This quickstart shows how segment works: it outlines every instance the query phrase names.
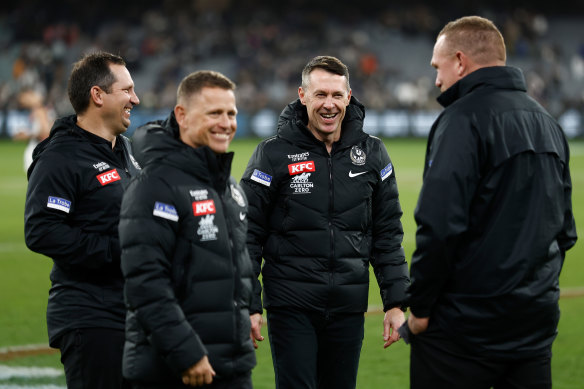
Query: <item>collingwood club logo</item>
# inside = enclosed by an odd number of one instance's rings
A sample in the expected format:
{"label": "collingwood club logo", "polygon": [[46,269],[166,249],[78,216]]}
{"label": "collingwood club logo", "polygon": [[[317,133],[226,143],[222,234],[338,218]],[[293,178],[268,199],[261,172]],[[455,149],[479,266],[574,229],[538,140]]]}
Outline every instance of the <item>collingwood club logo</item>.
{"label": "collingwood club logo", "polygon": [[137,162],[132,154],[129,155],[131,163],[133,164],[136,169],[141,170],[141,167],[138,162]]}
{"label": "collingwood club logo", "polygon": [[242,194],[235,186],[236,185],[231,184],[230,186],[231,192],[232,197],[237,204],[241,207],[245,207],[245,202],[244,198]]}
{"label": "collingwood club logo", "polygon": [[354,165],[361,166],[365,164],[366,160],[366,154],[361,148],[357,146],[353,146],[350,152],[350,156],[351,160]]}

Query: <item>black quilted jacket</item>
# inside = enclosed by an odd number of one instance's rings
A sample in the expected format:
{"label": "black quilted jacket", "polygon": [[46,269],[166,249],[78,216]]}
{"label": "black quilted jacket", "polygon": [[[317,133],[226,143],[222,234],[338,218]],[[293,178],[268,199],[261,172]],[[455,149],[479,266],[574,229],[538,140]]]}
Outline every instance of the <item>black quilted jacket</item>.
{"label": "black quilted jacket", "polygon": [[132,181],[123,200],[119,230],[122,249],[122,269],[126,281],[125,290],[128,311],[123,367],[124,375],[132,381],[177,383],[182,372],[207,355],[219,378],[250,371],[255,364],[255,355],[250,336],[249,302],[251,295],[252,268],[245,242],[247,225],[247,202],[242,191],[230,175],[232,154],[215,155],[208,147],[191,148],[180,141],[177,124],[172,113],[167,120],[148,124],[138,129],[133,139],[137,158],[145,169]]}
{"label": "black quilted jacket", "polygon": [[[250,202],[248,244],[256,275],[262,272],[264,294],[263,307],[294,307],[311,311],[353,313],[366,311],[368,306],[369,264],[373,266],[380,287],[384,310],[402,306],[409,281],[408,270],[402,246],[403,231],[401,221],[402,212],[399,201],[394,167],[382,141],[363,132],[364,107],[353,97],[344,117],[341,139],[333,145],[330,155],[323,142],[317,140],[308,129],[306,108],[297,100],[286,107],[279,118],[278,135],[259,143],[240,182]],[[256,280],[252,312],[260,312],[262,308],[260,283]],[[262,257],[265,261],[261,269]]]}
{"label": "black quilted jacket", "polygon": [[125,309],[123,298],[123,279],[120,267],[120,249],[118,235],[119,212],[124,190],[133,175],[137,174],[139,167],[133,160],[129,140],[122,135],[118,136],[113,151],[111,142],[82,129],[76,125],[76,115],[56,120],[49,137],[35,148],[33,163],[28,171],[29,179],[25,209],[25,237],[27,246],[32,250],[50,257],[54,263],[51,273],[51,286],[47,308],[47,326],[51,346],[58,347],[60,337],[64,332],[77,328],[97,327],[124,330]]}

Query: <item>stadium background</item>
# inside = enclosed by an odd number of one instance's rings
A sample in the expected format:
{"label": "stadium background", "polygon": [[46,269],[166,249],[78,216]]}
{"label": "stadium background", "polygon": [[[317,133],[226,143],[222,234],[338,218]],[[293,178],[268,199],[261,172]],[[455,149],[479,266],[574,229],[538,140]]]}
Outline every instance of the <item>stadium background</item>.
{"label": "stadium background", "polygon": [[570,138],[584,135],[584,2],[580,1],[418,1],[396,2],[371,0],[351,1],[192,0],[94,1],[58,1],[22,0],[0,4],[0,136],[10,137],[18,127],[26,124],[27,112],[20,109],[15,97],[22,87],[33,87],[46,96],[47,103],[59,116],[72,112],[66,93],[66,82],[72,63],[86,51],[100,49],[119,54],[126,58],[142,103],[133,111],[131,132],[144,121],[165,116],[174,103],[176,88],[182,77],[195,70],[207,68],[222,71],[237,83],[239,137],[252,136],[266,137],[274,132],[276,118],[286,104],[296,98],[302,66],[314,55],[336,55],[349,65],[353,94],[367,106],[366,129],[379,136],[425,136],[440,108],[435,100],[439,90],[433,86],[435,74],[429,63],[436,34],[447,21],[464,15],[479,14],[493,19],[505,36],[508,52],[508,64],[524,69],[530,94],[543,104],[562,124]]}
{"label": "stadium background", "polygon": [[[24,143],[9,141],[16,126],[27,126],[28,114],[15,103],[19,89],[32,87],[47,96],[47,103],[59,116],[72,112],[66,94],[66,81],[72,64],[86,50],[101,49],[121,54],[128,61],[142,104],[133,111],[131,132],[146,120],[165,116],[173,104],[175,89],[181,78],[193,70],[205,68],[223,71],[238,83],[238,139],[232,143],[235,154],[233,175],[238,179],[257,141],[274,132],[274,119],[286,103],[295,98],[302,67],[313,55],[335,54],[349,65],[354,94],[367,105],[367,129],[383,137],[395,163],[404,215],[404,246],[408,260],[413,252],[415,227],[412,216],[420,186],[426,132],[439,109],[435,102],[434,71],[429,65],[435,35],[445,22],[464,15],[479,14],[493,19],[506,35],[509,63],[524,69],[531,94],[562,122],[571,141],[574,208],[580,237],[584,218],[584,87],[584,2],[552,1],[509,2],[497,0],[428,2],[412,0],[398,4],[371,0],[347,1],[292,0],[287,2],[218,0],[94,2],[26,0],[0,3],[0,217],[0,389],[64,389],[64,378],[58,356],[46,347],[45,311],[51,261],[26,249],[23,239],[23,214],[26,179],[21,167]],[[581,321],[584,308],[584,249],[580,243],[568,253],[562,277],[561,319],[553,360],[554,389],[584,389],[584,343],[581,336]],[[380,345],[379,293],[373,281],[370,292],[370,310],[366,317],[366,332],[358,378],[359,389],[406,388],[408,381],[408,347],[401,342],[384,351]],[[255,389],[273,389],[273,373],[268,342],[264,342],[258,351],[258,365],[253,372]]]}

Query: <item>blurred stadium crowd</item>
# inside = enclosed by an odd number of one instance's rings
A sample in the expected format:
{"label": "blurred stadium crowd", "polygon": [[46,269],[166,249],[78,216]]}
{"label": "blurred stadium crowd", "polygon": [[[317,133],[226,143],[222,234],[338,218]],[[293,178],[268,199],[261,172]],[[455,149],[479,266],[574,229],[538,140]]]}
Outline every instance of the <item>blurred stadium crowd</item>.
{"label": "blurred stadium crowd", "polygon": [[398,5],[388,1],[322,1],[294,0],[283,2],[267,0],[168,0],[131,2],[97,2],[20,0],[17,5],[0,4],[0,136],[11,136],[27,123],[26,108],[19,103],[18,94],[24,90],[34,90],[43,96],[45,104],[56,117],[73,112],[67,97],[66,86],[71,66],[84,52],[98,49],[120,54],[128,63],[141,103],[132,113],[132,128],[151,119],[165,116],[174,104],[177,85],[186,74],[199,69],[211,69],[223,72],[237,83],[239,135],[267,136],[273,133],[277,116],[286,104],[296,98],[302,67],[312,56],[324,54],[337,56],[349,66],[353,94],[367,106],[367,130],[382,136],[425,136],[440,109],[435,99],[439,92],[434,85],[435,72],[429,64],[436,34],[446,22],[465,15],[476,14],[490,18],[499,26],[506,40],[509,65],[523,68],[528,84],[528,92],[561,121],[569,137],[584,136],[584,5],[572,1],[562,8],[557,1],[543,9],[536,0],[517,6],[505,0],[428,2],[412,0]]}

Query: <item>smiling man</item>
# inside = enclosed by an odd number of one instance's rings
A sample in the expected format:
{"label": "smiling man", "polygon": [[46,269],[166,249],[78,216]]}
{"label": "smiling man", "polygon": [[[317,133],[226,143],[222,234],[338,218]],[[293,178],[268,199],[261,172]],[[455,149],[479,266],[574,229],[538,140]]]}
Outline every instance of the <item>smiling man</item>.
{"label": "smiling man", "polygon": [[86,56],[75,64],[69,80],[69,97],[76,114],[56,120],[48,137],[35,148],[32,164],[28,171],[29,179],[25,210],[25,237],[27,246],[32,250],[52,258],[54,263],[50,277],[52,282],[47,309],[47,324],[50,346],[60,349],[65,370],[68,388],[118,388],[127,387],[123,380],[121,370],[125,315],[118,232],[119,212],[124,188],[140,168],[132,157],[129,140],[122,135],[130,124],[130,110],[139,103],[132,79],[123,59],[110,53],[94,53]]}
{"label": "smiling man", "polygon": [[[133,138],[137,159],[144,168],[141,175],[130,185],[123,200],[119,230],[122,248],[122,269],[126,280],[125,291],[129,312],[127,320],[127,339],[123,361],[123,373],[133,384],[133,388],[180,388],[186,385],[214,388],[252,388],[251,370],[255,364],[249,309],[253,272],[246,245],[247,203],[242,191],[230,174],[233,153],[226,152],[237,130],[234,83],[223,75],[212,71],[199,71],[186,76],[179,85],[175,109],[166,120],[153,122],[139,128]],[[259,331],[252,336],[259,338]]]}
{"label": "smiling man", "polygon": [[263,309],[267,309],[268,327],[277,388],[354,388],[364,333],[364,313],[368,308],[369,264],[373,265],[380,288],[385,314],[383,325],[383,345],[387,347],[398,339],[397,329],[404,321],[402,306],[409,281],[407,265],[401,245],[403,232],[400,220],[402,214],[393,165],[382,141],[363,132],[364,107],[351,95],[348,68],[336,57],[320,56],[311,60],[304,68],[298,99],[287,106],[280,116],[277,135],[259,144],[250,160],[241,182],[250,203],[248,245],[256,277],[262,272],[264,293],[262,306],[260,281],[255,278],[252,312],[252,329],[259,331]]}

